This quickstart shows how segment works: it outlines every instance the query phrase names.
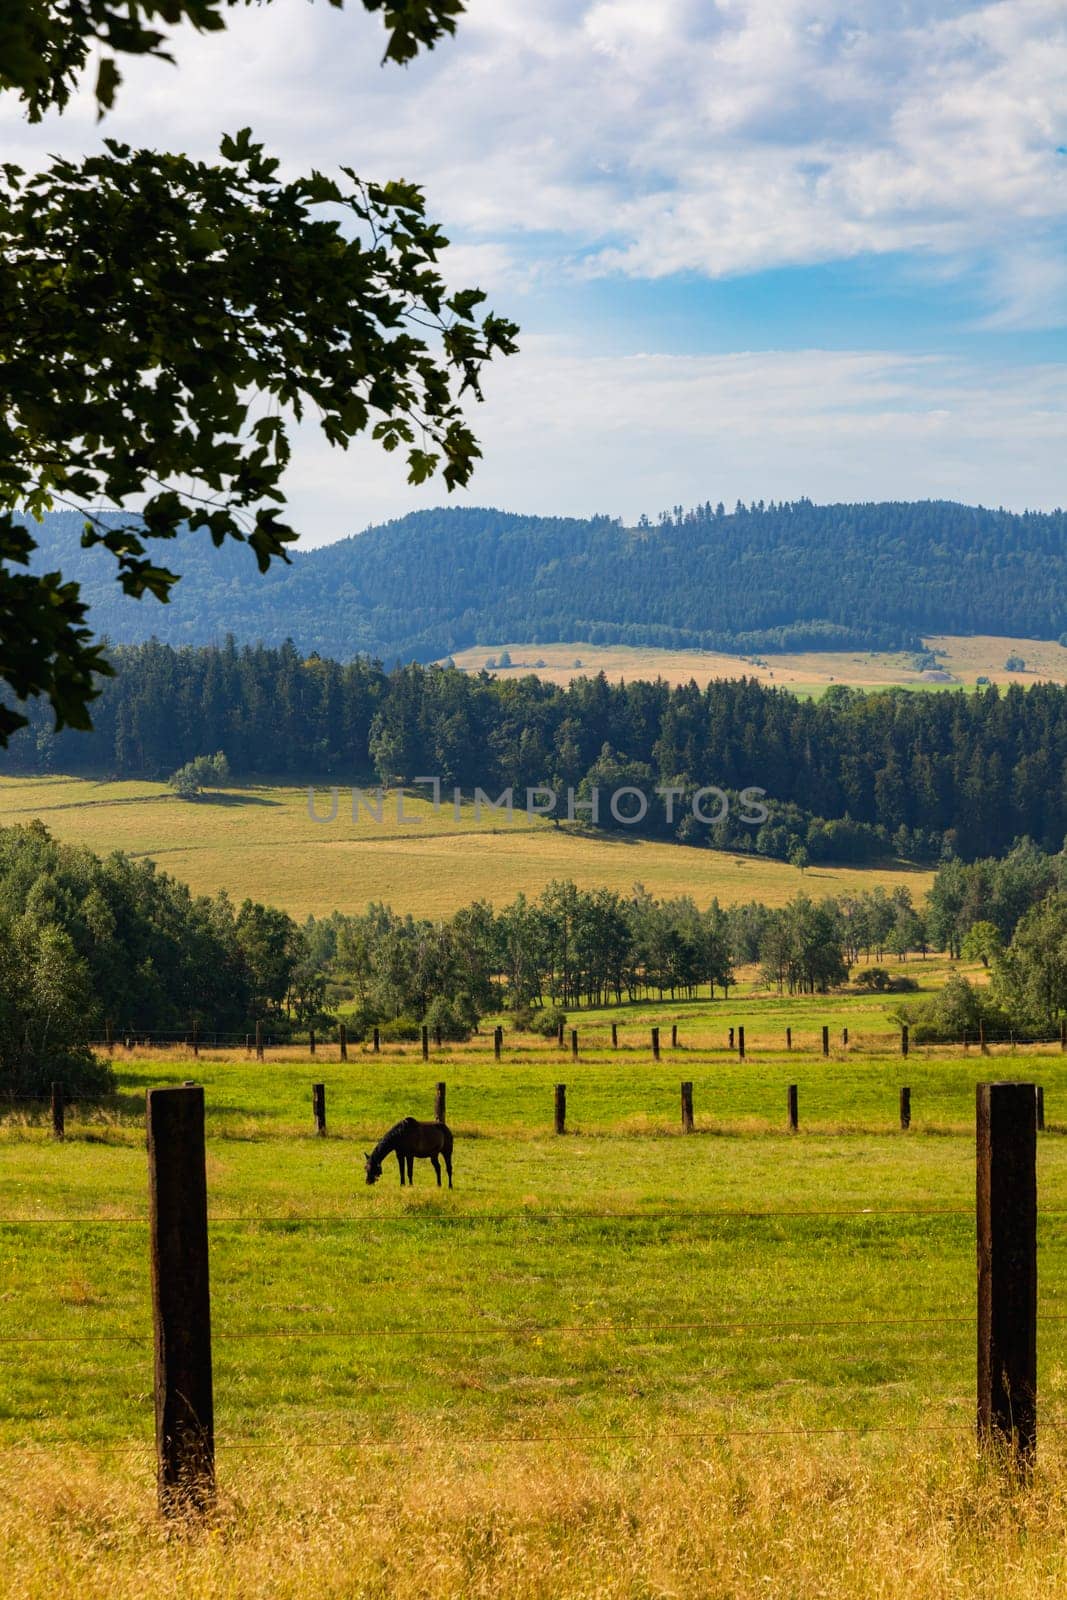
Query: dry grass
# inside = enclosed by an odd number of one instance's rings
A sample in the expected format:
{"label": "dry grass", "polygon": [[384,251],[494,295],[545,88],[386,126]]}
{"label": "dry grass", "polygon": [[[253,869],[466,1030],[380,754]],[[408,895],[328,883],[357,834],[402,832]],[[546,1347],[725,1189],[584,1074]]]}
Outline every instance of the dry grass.
{"label": "dry grass", "polygon": [[310,1451],[221,1458],[219,1513],[200,1530],[170,1531],[156,1518],[146,1454],[113,1463],[29,1452],[9,1454],[0,1470],[0,1491],[6,1510],[0,1536],[0,1562],[6,1593],[21,1600],[143,1600],[276,1600],[389,1598],[395,1600],[557,1600],[643,1600],[664,1597],[794,1600],[987,1597],[1009,1600],[1062,1594],[1067,1577],[1067,1480],[1057,1447],[1045,1451],[1031,1487],[1013,1490],[977,1462],[969,1442],[741,1438],[694,1445],[658,1441],[610,1447],[599,1461],[564,1450],[454,1453],[441,1437],[413,1437],[375,1459]]}
{"label": "dry grass", "polygon": [[[660,898],[690,893],[705,907],[716,896],[725,904],[752,898],[779,905],[803,888],[816,897],[907,883],[917,902],[932,882],[932,873],[905,868],[866,869],[815,867],[802,874],[784,862],[618,836],[593,836],[529,819],[519,810],[510,825],[486,812],[477,821],[472,806],[464,806],[458,824],[447,805],[436,815],[427,801],[404,797],[404,814],[420,821],[398,823],[395,794],[386,802],[382,824],[361,813],[353,822],[350,790],[342,787],[336,821],[321,825],[310,818],[306,786],[250,786],[197,802],[182,802],[163,785],[140,782],[99,783],[58,776],[46,779],[0,778],[0,826],[41,818],[56,837],[106,854],[115,849],[150,858],[201,894],[225,888],[238,903],[247,896],[282,906],[297,917],[362,910],[375,899],[416,915],[443,916],[480,897],[502,906],[522,891],[534,898],[553,878],[571,878],[583,888],[609,887],[626,893],[638,881]],[[330,809],[329,794],[319,789],[316,802],[324,816]]]}
{"label": "dry grass", "polygon": [[[869,689],[897,684],[926,687],[910,652],[798,652],[757,658],[713,652],[589,645],[580,641],[560,644],[478,645],[453,656],[457,666],[475,673],[507,647],[514,666],[495,672],[498,677],[520,677],[532,671],[548,681],[565,685],[574,677],[604,671],[612,681],[661,677],[674,685],[694,679],[701,687],[714,680],[751,676],[773,685],[815,694],[835,682]],[[1041,678],[1067,684],[1067,650],[1056,642],[983,635],[970,637],[930,636],[924,643],[945,655],[942,664],[959,683],[972,687],[980,674],[997,683],[1031,683]],[[1027,665],[1024,673],[1005,672],[1004,663],[1011,654],[1021,655]]]}

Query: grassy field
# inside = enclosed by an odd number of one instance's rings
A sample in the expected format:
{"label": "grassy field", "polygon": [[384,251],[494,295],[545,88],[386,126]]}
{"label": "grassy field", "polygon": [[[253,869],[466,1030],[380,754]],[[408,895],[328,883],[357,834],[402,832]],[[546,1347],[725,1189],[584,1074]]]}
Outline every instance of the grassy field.
{"label": "grassy field", "polygon": [[[546,680],[564,685],[576,676],[605,672],[611,681],[662,677],[673,685],[693,679],[702,687],[712,680],[748,676],[804,694],[818,694],[835,682],[868,689],[898,685],[920,688],[973,686],[980,675],[993,682],[1029,684],[1043,679],[1067,684],[1067,649],[1055,642],[994,636],[931,636],[923,642],[939,655],[939,668],[950,674],[948,683],[930,679],[916,666],[913,654],[905,652],[807,652],[752,658],[713,652],[589,645],[585,643],[479,645],[457,653],[453,659],[464,670],[477,672],[507,649],[514,664],[509,668],[493,669],[498,677],[521,676],[534,671]],[[1007,672],[1004,663],[1014,654],[1026,662],[1023,672]]]}
{"label": "grassy field", "polygon": [[[869,1002],[836,1001],[821,1014],[852,1021],[853,1048],[820,1058],[808,1001],[752,1017],[747,1063],[717,1047],[736,1006],[642,1009],[625,1020],[617,1053],[606,1048],[605,1015],[583,1015],[581,1058],[511,1035],[498,1065],[488,1035],[421,1060],[417,1047],[253,1061],[234,1053],[115,1055],[120,1092],[109,1108],[72,1116],[64,1145],[47,1139],[40,1112],[26,1107],[0,1122],[0,1227],[6,1271],[0,1303],[1,1558],[8,1592],[22,1596],[552,1596],[1029,1596],[1061,1593],[1067,1573],[1067,1466],[1060,1429],[1067,1402],[1067,1056],[1047,1051],[894,1054],[855,1046]],[[220,1515],[201,1535],[167,1539],[154,1522],[143,1099],[146,1086],[196,1077],[206,1086]],[[1023,1075],[1045,1084],[1048,1127],[1039,1144],[1041,1454],[1033,1487],[1010,1494],[974,1458],[974,1082]],[[374,1190],[362,1183],[362,1152],[400,1114],[429,1115],[436,1080],[447,1081],[457,1188],[438,1192],[425,1163],[402,1192],[394,1163]],[[647,1023],[679,1019],[683,1049],[649,1060]],[[312,1136],[310,1088],[327,1082],[329,1138]],[[698,1132],[679,1133],[678,1082],[693,1080]],[[551,1135],[552,1085],[568,1081],[569,1133]],[[800,1085],[801,1131],[784,1131],[787,1083]],[[913,1128],[897,1127],[897,1087],[912,1085]],[[807,1047],[785,1054],[778,1030],[789,1019]]]}
{"label": "grassy field", "polygon": [[[375,900],[416,915],[439,916],[481,897],[503,906],[521,890],[533,898],[553,879],[571,878],[583,888],[603,886],[626,892],[638,881],[660,898],[691,894],[704,907],[716,896],[724,904],[753,899],[780,905],[802,889],[816,897],[906,882],[918,903],[932,881],[932,873],[903,866],[871,869],[812,867],[806,871],[762,858],[558,828],[517,811],[512,825],[486,811],[479,820],[467,805],[458,824],[448,804],[436,816],[429,801],[404,797],[404,814],[420,821],[398,823],[395,793],[387,800],[381,824],[361,810],[357,823],[351,819],[351,789],[341,789],[336,821],[324,823],[310,819],[307,787],[267,786],[235,789],[193,802],[181,801],[163,784],[129,782],[102,783],[56,776],[51,778],[0,778],[0,826],[41,818],[56,837],[106,854],[114,849],[149,858],[202,894],[225,888],[238,903],[247,896],[282,906],[297,917],[361,910]],[[329,792],[315,793],[320,816],[330,814]]]}

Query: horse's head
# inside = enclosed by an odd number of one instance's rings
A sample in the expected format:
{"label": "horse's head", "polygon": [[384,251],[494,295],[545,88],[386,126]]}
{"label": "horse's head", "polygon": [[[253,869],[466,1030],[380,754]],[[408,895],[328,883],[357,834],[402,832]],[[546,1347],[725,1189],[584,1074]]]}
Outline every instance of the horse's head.
{"label": "horse's head", "polygon": [[376,1183],[381,1176],[382,1171],[381,1162],[377,1160],[370,1153],[365,1153],[366,1182],[368,1186]]}

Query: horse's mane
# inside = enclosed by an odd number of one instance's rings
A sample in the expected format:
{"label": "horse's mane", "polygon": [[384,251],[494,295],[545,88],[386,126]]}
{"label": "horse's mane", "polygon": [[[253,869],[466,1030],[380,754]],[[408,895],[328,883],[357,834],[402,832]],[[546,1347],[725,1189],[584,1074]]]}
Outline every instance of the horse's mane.
{"label": "horse's mane", "polygon": [[386,1157],[395,1149],[407,1127],[414,1119],[407,1117],[394,1124],[378,1142],[371,1154],[371,1162],[380,1166]]}

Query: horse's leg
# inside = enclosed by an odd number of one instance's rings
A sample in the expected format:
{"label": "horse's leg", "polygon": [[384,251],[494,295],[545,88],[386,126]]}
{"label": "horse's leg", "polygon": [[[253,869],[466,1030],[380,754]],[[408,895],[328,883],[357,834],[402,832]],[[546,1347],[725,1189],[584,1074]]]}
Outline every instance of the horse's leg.
{"label": "horse's leg", "polygon": [[431,1155],[430,1159],[436,1175],[437,1186],[441,1187],[442,1183],[441,1174],[440,1161],[437,1155]]}
{"label": "horse's leg", "polygon": [[403,1188],[405,1182],[405,1159],[401,1151],[397,1150],[397,1156],[400,1173],[400,1183]]}
{"label": "horse's leg", "polygon": [[452,1173],[452,1166],[451,1151],[447,1149],[444,1153],[444,1157],[448,1178],[448,1185],[451,1190],[453,1188]]}
{"label": "horse's leg", "polygon": [[407,1160],[407,1165],[408,1181],[409,1185],[413,1185],[414,1155],[408,1155]]}

